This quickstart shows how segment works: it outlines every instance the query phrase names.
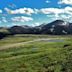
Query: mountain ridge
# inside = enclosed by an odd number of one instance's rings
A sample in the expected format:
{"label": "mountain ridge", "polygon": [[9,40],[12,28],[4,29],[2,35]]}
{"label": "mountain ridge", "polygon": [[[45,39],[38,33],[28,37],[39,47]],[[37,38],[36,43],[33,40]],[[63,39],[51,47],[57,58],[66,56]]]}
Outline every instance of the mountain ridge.
{"label": "mountain ridge", "polygon": [[46,24],[42,25],[44,24],[37,26],[34,27],[25,25],[23,26],[18,26],[17,25],[15,26],[10,27],[5,29],[8,30],[7,34],[6,32],[1,32],[2,29],[4,29],[6,28],[0,27],[0,35],[3,35],[1,34],[5,35],[9,34],[7,35],[21,34],[45,34],[58,35],[63,35],[72,34],[72,23],[66,22],[62,20],[56,20],[50,23]]}

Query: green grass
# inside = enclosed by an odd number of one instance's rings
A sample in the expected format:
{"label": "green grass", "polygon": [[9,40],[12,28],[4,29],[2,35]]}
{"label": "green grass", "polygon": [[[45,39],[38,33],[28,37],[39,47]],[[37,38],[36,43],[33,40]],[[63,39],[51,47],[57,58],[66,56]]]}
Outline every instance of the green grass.
{"label": "green grass", "polygon": [[28,37],[21,37],[13,36],[9,36],[7,39],[7,37],[1,40],[0,41],[0,46],[2,46],[12,44],[23,42],[29,41],[35,39],[31,37],[26,38]]}
{"label": "green grass", "polygon": [[[0,72],[72,72],[72,37],[70,36],[54,36],[52,37],[67,38],[62,42],[51,42],[43,41],[35,42],[27,44],[23,45],[25,46],[20,46],[16,48],[17,47],[5,49],[4,50],[0,50]],[[25,41],[32,40],[38,38],[49,38],[53,36],[42,35],[41,37],[39,36],[41,35],[34,36],[33,34],[31,38],[31,34],[28,38],[27,34],[26,36],[16,35],[18,36],[10,37],[11,38],[13,42],[15,38],[16,41],[15,43]],[[64,48],[65,43],[66,44],[70,44],[70,46]],[[8,43],[10,39],[11,40],[11,39],[8,38],[6,38],[2,41],[4,41],[8,40]],[[16,38],[20,38],[19,42]],[[1,40],[0,43],[2,42]]]}
{"label": "green grass", "polygon": [[40,38],[62,38],[60,37],[66,38],[70,37],[71,40],[72,37],[70,36],[57,36],[45,35],[33,35],[29,34],[31,35],[23,34],[19,35],[21,34],[19,34],[17,35],[6,37],[4,39],[0,40],[0,46],[2,46],[12,44],[23,42],[29,41]]}

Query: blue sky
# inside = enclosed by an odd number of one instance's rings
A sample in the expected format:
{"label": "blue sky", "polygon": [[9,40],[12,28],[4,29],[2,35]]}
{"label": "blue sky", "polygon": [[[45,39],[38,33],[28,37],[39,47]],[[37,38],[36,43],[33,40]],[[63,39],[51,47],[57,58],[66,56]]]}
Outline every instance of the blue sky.
{"label": "blue sky", "polygon": [[0,26],[6,26],[21,25],[33,25],[31,26],[39,25],[44,23],[48,23],[58,19],[61,19],[67,21],[72,22],[72,0],[1,0],[0,3]]}

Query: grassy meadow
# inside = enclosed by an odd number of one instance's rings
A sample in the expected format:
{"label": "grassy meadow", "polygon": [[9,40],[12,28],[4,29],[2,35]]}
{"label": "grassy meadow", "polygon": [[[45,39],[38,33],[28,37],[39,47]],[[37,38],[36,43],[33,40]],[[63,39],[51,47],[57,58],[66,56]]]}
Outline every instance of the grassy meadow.
{"label": "grassy meadow", "polygon": [[[42,35],[17,35],[13,36],[5,37],[5,38],[0,40],[0,48],[1,48],[0,51],[0,72],[72,72],[72,38],[69,34],[69,36],[58,36]],[[30,41],[36,40],[39,39],[51,39],[49,40],[43,40],[31,42],[27,43],[23,45],[18,46],[10,48],[2,49],[1,47],[5,47],[6,46],[16,44],[17,46],[17,43],[22,43]],[[60,42],[55,40],[58,38],[58,40],[63,40],[61,41]]]}

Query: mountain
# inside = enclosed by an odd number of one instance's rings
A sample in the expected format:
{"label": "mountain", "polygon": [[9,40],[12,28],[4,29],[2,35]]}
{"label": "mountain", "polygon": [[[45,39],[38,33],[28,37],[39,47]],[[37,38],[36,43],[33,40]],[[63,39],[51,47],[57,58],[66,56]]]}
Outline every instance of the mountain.
{"label": "mountain", "polygon": [[35,26],[35,27],[25,25],[23,26],[15,26],[8,28],[0,27],[0,34],[1,32],[0,36],[4,34],[7,35],[21,34],[45,34],[58,35],[63,35],[72,34],[72,23],[67,22],[62,20],[56,20],[52,22],[47,24],[43,24],[39,26]]}
{"label": "mountain", "polygon": [[[60,20],[57,20],[52,22],[48,24],[47,24],[42,27],[42,33],[47,34],[53,34],[58,35],[65,34],[69,34],[69,29],[70,25],[72,25],[72,24],[68,24],[70,23]],[[70,32],[72,30],[72,26],[71,29]]]}
{"label": "mountain", "polygon": [[1,27],[0,28],[0,39],[1,39],[9,35],[11,35],[11,34],[8,29],[9,28]]}
{"label": "mountain", "polygon": [[25,26],[14,26],[8,29],[10,33],[15,34],[40,34],[41,32],[40,33],[41,30],[39,26],[31,27],[33,26],[29,26],[23,25]]}
{"label": "mountain", "polygon": [[33,27],[29,26],[24,25],[26,26],[14,26],[9,29],[10,32],[14,34],[52,34],[57,35],[68,34],[72,34],[72,23],[66,22],[61,20],[58,20],[54,21],[50,23],[46,24],[41,24],[43,25]]}

